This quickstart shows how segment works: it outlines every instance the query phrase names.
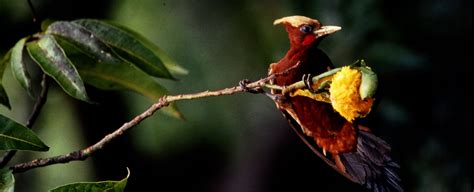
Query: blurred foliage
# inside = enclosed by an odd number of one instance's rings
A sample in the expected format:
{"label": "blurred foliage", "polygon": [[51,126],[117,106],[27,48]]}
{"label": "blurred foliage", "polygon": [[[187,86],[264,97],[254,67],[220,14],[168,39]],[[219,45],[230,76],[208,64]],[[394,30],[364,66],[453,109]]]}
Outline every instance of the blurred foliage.
{"label": "blurred foliage", "polygon": [[12,192],[14,191],[14,187],[15,183],[14,177],[11,170],[7,169],[1,169],[0,172],[0,191],[5,192]]}
{"label": "blurred foliage", "polygon": [[[379,76],[379,102],[366,123],[376,132],[392,144],[395,157],[400,160],[402,167],[402,179],[407,191],[472,191],[472,99],[467,84],[472,74],[472,2],[464,0],[377,1],[373,0],[345,1],[224,1],[173,1],[131,0],[74,1],[44,0],[33,2],[42,18],[63,19],[91,18],[108,19],[139,32],[158,45],[190,73],[185,76],[178,76],[179,82],[165,81],[165,86],[173,93],[187,93],[236,85],[240,79],[257,79],[266,75],[268,65],[282,57],[289,47],[284,28],[272,26],[273,20],[283,16],[299,14],[319,19],[322,23],[343,26],[342,30],[324,40],[320,46],[338,66],[348,64],[358,58],[365,58]],[[159,115],[151,117],[87,161],[47,167],[16,175],[17,191],[49,188],[73,181],[119,179],[123,174],[123,167],[129,167],[134,174],[129,179],[127,190],[134,191],[141,187],[154,187],[158,183],[162,191],[263,191],[286,190],[297,191],[312,190],[316,187],[321,191],[363,191],[360,187],[342,178],[324,165],[291,131],[271,101],[261,96],[243,94],[183,102],[178,104],[187,121],[180,121]],[[64,94],[53,91],[47,103],[49,110],[44,110],[35,128],[52,149],[45,155],[62,154],[89,145],[148,107],[151,103],[141,96],[131,93],[102,92],[88,87],[92,99],[99,101],[98,105],[83,104],[68,98]],[[0,24],[5,27],[0,38],[0,53],[4,53],[21,38],[38,30],[33,24],[26,2],[0,0]],[[20,87],[7,72],[2,80],[11,98],[12,112],[1,106],[1,113],[18,120],[24,120],[31,106],[31,99],[21,93],[13,93]],[[16,157],[16,162],[36,157],[29,153]]]}

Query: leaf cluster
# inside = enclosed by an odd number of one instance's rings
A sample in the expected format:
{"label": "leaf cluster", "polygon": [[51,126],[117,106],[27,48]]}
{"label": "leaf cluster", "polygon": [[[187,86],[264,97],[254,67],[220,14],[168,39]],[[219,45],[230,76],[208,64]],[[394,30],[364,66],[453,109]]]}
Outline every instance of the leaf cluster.
{"label": "leaf cluster", "polygon": [[[187,74],[187,70],[175,63],[164,51],[142,36],[130,29],[115,23],[89,19],[81,19],[72,21],[58,21],[52,22],[48,21],[43,23],[41,32],[20,39],[7,53],[0,62],[0,104],[10,109],[11,107],[7,92],[2,84],[2,80],[5,69],[9,65],[14,78],[29,95],[34,98],[38,95],[35,91],[39,85],[35,84],[32,79],[32,68],[38,68],[61,87],[64,92],[76,99],[87,102],[94,102],[88,97],[85,84],[104,90],[132,91],[140,94],[155,102],[161,97],[168,94],[168,90],[158,82],[158,78],[175,80],[177,75]],[[21,150],[46,151],[50,148],[40,140],[33,131],[17,122],[0,114],[0,150]],[[55,189],[54,191],[93,189],[113,190],[122,191],[127,179],[116,183],[110,182],[69,185]],[[0,182],[5,182],[9,185],[0,185],[1,190],[10,190],[14,181],[11,171],[4,170]],[[162,110],[167,114],[178,118],[183,118],[174,104]]]}

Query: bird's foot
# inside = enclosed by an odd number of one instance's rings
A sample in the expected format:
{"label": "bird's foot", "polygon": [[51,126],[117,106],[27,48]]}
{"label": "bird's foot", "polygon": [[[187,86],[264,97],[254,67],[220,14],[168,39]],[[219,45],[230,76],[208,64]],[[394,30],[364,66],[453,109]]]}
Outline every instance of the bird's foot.
{"label": "bird's foot", "polygon": [[303,80],[304,84],[308,90],[314,93],[317,92],[313,89],[312,85],[313,87],[312,77],[314,77],[310,74],[304,74],[302,77],[302,82]]}
{"label": "bird's foot", "polygon": [[246,79],[239,81],[239,86],[246,92],[255,94],[259,94],[264,92],[263,89],[259,88],[249,88],[247,85],[251,82],[247,79]]}
{"label": "bird's foot", "polygon": [[323,92],[326,92],[330,85],[332,81],[328,80],[321,82],[319,86],[315,90],[314,86],[313,77],[311,74],[304,74],[302,78],[302,82],[303,81],[306,88],[311,92],[315,94],[319,94]]}

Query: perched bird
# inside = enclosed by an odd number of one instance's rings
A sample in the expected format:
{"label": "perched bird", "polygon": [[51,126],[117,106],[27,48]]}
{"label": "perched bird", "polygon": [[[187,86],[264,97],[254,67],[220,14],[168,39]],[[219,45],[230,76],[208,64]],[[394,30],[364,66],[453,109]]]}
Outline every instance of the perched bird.
{"label": "perched bird", "polygon": [[[295,130],[300,132],[300,136],[309,145],[317,146],[317,153],[327,163],[337,171],[351,180],[377,192],[396,191],[403,191],[397,171],[400,166],[390,158],[390,147],[385,141],[371,133],[369,129],[359,125],[355,122],[349,122],[336,112],[329,103],[322,102],[306,97],[300,96],[290,97],[283,94],[280,99],[275,100],[277,106],[283,113]],[[326,53],[317,48],[321,41],[330,34],[339,31],[342,27],[334,26],[324,26],[317,20],[302,16],[290,16],[275,20],[274,25],[283,24],[286,28],[290,42],[290,49],[282,59],[276,63],[271,64],[269,68],[269,75],[281,73],[271,83],[275,85],[284,86],[300,81],[304,75],[309,74],[318,75],[334,67]],[[316,144],[308,142],[308,138],[314,140]],[[279,94],[277,90],[272,90],[272,94]]]}

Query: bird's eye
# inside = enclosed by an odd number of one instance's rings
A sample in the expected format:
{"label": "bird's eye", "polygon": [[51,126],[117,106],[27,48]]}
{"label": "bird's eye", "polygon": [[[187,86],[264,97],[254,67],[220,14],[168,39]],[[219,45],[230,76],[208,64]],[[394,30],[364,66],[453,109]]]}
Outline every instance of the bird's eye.
{"label": "bird's eye", "polygon": [[299,29],[302,33],[306,34],[312,32],[313,28],[312,26],[308,25],[304,25],[299,28]]}

